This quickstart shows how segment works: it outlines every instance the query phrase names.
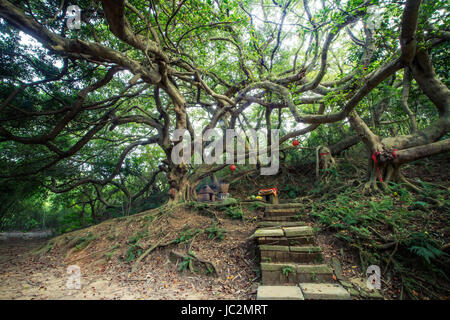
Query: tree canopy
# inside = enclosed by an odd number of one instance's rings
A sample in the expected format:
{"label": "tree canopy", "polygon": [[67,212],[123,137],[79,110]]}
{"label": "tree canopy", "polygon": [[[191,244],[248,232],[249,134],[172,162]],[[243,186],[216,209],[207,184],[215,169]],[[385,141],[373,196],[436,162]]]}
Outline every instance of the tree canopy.
{"label": "tree canopy", "polygon": [[271,130],[279,129],[281,149],[296,137],[304,147],[329,146],[333,155],[362,140],[373,160],[369,166],[370,179],[368,185],[373,188],[392,179],[405,180],[398,169],[402,164],[449,150],[449,81],[448,53],[450,33],[447,1],[393,0],[312,1],[308,0],[181,0],[77,1],[82,14],[80,29],[68,28],[70,3],[64,0],[28,1],[0,0],[0,78],[0,178],[4,200],[0,211],[3,215],[9,208],[11,195],[24,193],[33,185],[44,198],[58,194],[60,201],[94,217],[110,209],[130,210],[131,205],[152,195],[163,201],[168,192],[174,202],[191,198],[202,178],[224,171],[226,164],[208,165],[175,164],[170,155],[177,142],[170,138],[175,129],[187,129],[193,137],[213,128],[221,130],[238,128],[264,130],[269,140]]}

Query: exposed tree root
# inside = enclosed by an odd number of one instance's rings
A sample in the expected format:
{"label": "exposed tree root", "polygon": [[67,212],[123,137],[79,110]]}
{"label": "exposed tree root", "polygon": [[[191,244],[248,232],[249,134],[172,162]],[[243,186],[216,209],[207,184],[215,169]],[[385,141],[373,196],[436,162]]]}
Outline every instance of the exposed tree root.
{"label": "exposed tree root", "polygon": [[[400,171],[400,166],[395,164],[387,163],[380,164],[378,163],[374,163],[370,159],[369,168],[369,181],[364,184],[363,191],[365,193],[372,192],[377,193],[381,191],[388,192],[390,191],[389,183],[391,182],[404,185],[411,190],[416,192],[420,192],[423,190],[415,185],[404,176]],[[380,187],[377,185],[380,184]]]}
{"label": "exposed tree root", "polygon": [[135,272],[141,261],[149,254],[154,250],[157,248],[162,247],[168,246],[169,245],[175,243],[175,240],[170,241],[163,244],[161,244],[162,240],[160,240],[154,245],[149,248],[142,254],[139,257],[133,265],[131,273]]}
{"label": "exposed tree root", "polygon": [[187,268],[193,273],[197,273],[213,275],[217,275],[218,271],[214,263],[204,260],[196,256],[194,252],[190,252],[186,255],[175,251],[171,251],[169,257],[170,261],[177,264],[183,263],[187,263]]}
{"label": "exposed tree root", "polygon": [[408,187],[413,190],[417,192],[421,192],[422,190],[422,189],[416,186],[412,183],[398,171],[397,176],[398,176],[398,180],[396,181],[399,181],[403,183]]}
{"label": "exposed tree root", "polygon": [[[191,249],[193,243],[198,235],[203,234],[204,230],[198,230],[192,237],[187,249],[188,255],[184,255],[172,251],[169,258],[171,260],[176,260],[173,256],[189,259],[189,269],[194,273],[199,272],[203,272],[206,274],[217,274],[216,267],[211,263],[198,258]],[[158,218],[162,216],[161,214],[170,209],[177,207],[190,205],[199,210],[205,211],[221,224],[222,222],[217,216],[213,210],[210,210],[206,207],[223,207],[236,203],[219,203],[215,205],[210,205],[203,203],[190,202],[190,204],[182,203],[174,204],[176,203],[166,204],[163,209],[156,212]],[[152,252],[157,248],[166,247],[170,245],[179,243],[178,238],[175,238],[171,240],[166,240],[171,237],[168,234],[165,238],[161,239],[144,251],[136,260],[132,267],[131,273],[134,273],[137,269],[142,261]],[[156,222],[156,219],[151,222]],[[195,203],[198,205],[191,205]],[[151,211],[154,213],[155,209]]]}

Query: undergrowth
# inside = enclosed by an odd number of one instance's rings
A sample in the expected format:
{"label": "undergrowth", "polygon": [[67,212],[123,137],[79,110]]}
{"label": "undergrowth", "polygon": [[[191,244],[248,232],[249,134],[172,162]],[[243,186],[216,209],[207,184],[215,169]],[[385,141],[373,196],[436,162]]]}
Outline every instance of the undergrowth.
{"label": "undergrowth", "polygon": [[331,230],[335,237],[345,242],[358,252],[362,270],[373,264],[379,265],[383,271],[383,275],[393,274],[401,279],[400,298],[416,299],[421,298],[441,298],[448,294],[449,286],[449,256],[444,250],[448,233],[447,223],[449,219],[448,203],[445,202],[445,191],[430,184],[422,182],[423,193],[418,194],[409,191],[401,184],[390,184],[390,194],[381,194],[374,196],[364,196],[359,187],[348,185],[338,193],[319,197],[322,188],[330,188],[330,184],[326,185],[318,185],[311,193],[316,197],[310,205],[310,216],[319,224],[318,229]]}

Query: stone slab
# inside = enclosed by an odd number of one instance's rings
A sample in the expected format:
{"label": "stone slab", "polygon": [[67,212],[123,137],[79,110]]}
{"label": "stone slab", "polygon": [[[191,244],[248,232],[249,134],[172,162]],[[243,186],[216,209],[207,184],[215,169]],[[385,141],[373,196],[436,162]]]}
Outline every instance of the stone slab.
{"label": "stone slab", "polygon": [[332,269],[328,266],[324,264],[316,264],[312,265],[304,264],[297,264],[296,267],[296,272],[299,273],[309,273],[318,275],[325,274],[332,274]]}
{"label": "stone slab", "polygon": [[289,238],[283,237],[259,237],[258,240],[258,244],[263,245],[271,245],[292,246],[313,245],[314,241],[314,237],[312,236],[307,236],[303,237],[293,237]]}
{"label": "stone slab", "polygon": [[261,251],[278,251],[289,252],[290,250],[289,246],[271,245],[260,245],[259,247]]}
{"label": "stone slab", "polygon": [[267,205],[266,208],[272,208],[276,209],[283,208],[304,208],[304,204],[302,203],[297,203],[292,202],[288,203],[281,203],[277,204]]}
{"label": "stone slab", "polygon": [[280,228],[283,227],[300,226],[304,226],[305,224],[304,222],[286,221],[262,221],[258,223],[258,227],[276,227]]}
{"label": "stone slab", "polygon": [[267,229],[261,228],[263,229],[257,229],[254,234],[255,237],[283,237],[284,235],[283,229],[275,229],[271,228]]}
{"label": "stone slab", "polygon": [[262,285],[258,287],[257,296],[256,300],[304,300],[304,296],[303,296],[302,292],[298,286],[266,286]]}
{"label": "stone slab", "polygon": [[280,212],[266,211],[264,215],[264,218],[271,217],[276,217],[293,216],[298,216],[296,212],[284,211]]}
{"label": "stone slab", "polygon": [[298,263],[302,264],[311,263],[323,263],[323,258],[320,252],[311,253],[305,252],[279,251],[261,251],[261,261],[265,262],[282,263]]}
{"label": "stone slab", "polygon": [[340,284],[347,288],[353,288],[353,285],[349,282],[344,280],[340,280]]}
{"label": "stone slab", "polygon": [[291,270],[296,270],[296,267],[297,265],[293,263],[261,263],[261,270],[272,271],[280,271],[284,268],[282,267],[289,267],[293,269]]}
{"label": "stone slab", "polygon": [[291,216],[265,216],[264,219],[266,221],[277,221],[281,222],[286,221],[299,221],[298,216],[293,215]]}
{"label": "stone slab", "polygon": [[276,208],[278,209],[272,208],[266,208],[265,212],[268,213],[290,213],[297,214],[299,213],[299,209],[295,208]]}
{"label": "stone slab", "polygon": [[283,229],[285,233],[286,237],[293,237],[302,236],[313,235],[313,229],[309,226],[298,226],[294,227],[284,227]]}
{"label": "stone slab", "polygon": [[307,264],[287,263],[261,263],[261,270],[272,271],[281,271],[285,267],[291,267],[297,273],[304,273],[325,274],[332,274],[332,269],[328,266],[324,264]]}
{"label": "stone slab", "polygon": [[347,300],[351,299],[350,294],[342,286],[338,284],[328,283],[300,283],[299,285],[303,293],[305,299],[310,300]]}
{"label": "stone slab", "polygon": [[322,252],[322,250],[320,247],[314,246],[290,246],[289,249],[292,252],[298,252],[309,253],[313,253]]}
{"label": "stone slab", "polygon": [[339,278],[339,280],[343,279],[342,272],[342,268],[339,259],[338,259],[335,257],[332,258],[332,263],[334,270],[334,272],[338,280]]}
{"label": "stone slab", "polygon": [[298,283],[329,283],[333,281],[332,277],[328,274],[324,274],[314,275],[305,273],[301,274],[291,272],[289,273],[283,274],[279,271],[262,271],[261,276],[262,274],[262,285],[284,285],[288,284],[293,285],[298,285]]}

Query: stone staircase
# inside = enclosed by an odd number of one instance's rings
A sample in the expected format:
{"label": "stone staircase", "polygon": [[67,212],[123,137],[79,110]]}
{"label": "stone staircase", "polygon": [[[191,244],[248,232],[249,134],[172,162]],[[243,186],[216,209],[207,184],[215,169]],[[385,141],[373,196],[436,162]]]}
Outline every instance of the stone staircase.
{"label": "stone staircase", "polygon": [[258,244],[261,257],[261,264],[262,284],[258,287],[257,300],[294,300],[317,299],[350,299],[350,295],[345,288],[333,280],[333,271],[331,267],[323,263],[322,249],[315,245],[315,238],[312,228],[299,220],[301,209],[294,204],[277,204],[268,206],[267,205],[263,220],[258,223],[258,228],[254,234]]}

